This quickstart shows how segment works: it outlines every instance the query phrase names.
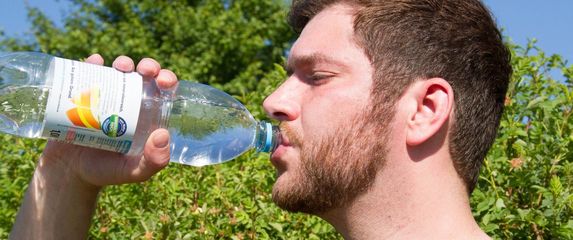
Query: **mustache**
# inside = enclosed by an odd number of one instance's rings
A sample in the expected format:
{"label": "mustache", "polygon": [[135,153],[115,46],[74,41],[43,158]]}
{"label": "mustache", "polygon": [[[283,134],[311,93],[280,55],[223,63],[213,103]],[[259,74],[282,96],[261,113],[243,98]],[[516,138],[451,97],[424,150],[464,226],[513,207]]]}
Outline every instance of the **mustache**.
{"label": "mustache", "polygon": [[297,146],[302,146],[302,137],[300,132],[296,130],[286,122],[282,122],[279,124],[279,128],[281,132],[281,133],[288,141],[290,145]]}

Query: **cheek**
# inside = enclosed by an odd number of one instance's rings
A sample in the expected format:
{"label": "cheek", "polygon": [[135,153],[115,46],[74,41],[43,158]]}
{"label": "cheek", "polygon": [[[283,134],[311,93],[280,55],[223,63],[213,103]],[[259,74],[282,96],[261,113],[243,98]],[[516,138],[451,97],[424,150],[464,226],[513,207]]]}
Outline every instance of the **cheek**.
{"label": "cheek", "polygon": [[306,140],[312,139],[317,137],[322,136],[344,124],[359,115],[364,114],[367,103],[367,94],[363,95],[351,94],[351,92],[338,93],[340,94],[319,95],[308,101],[301,109],[301,122]]}

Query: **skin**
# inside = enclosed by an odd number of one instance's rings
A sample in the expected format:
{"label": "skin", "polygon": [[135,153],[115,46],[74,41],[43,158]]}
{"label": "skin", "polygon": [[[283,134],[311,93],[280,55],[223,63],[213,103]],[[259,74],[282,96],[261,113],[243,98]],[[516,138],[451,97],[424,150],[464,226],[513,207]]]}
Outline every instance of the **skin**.
{"label": "skin", "polygon": [[[373,185],[366,193],[359,195],[352,201],[341,207],[316,214],[330,223],[347,239],[488,239],[472,217],[468,196],[463,183],[456,173],[449,153],[447,136],[453,111],[454,95],[452,88],[445,79],[434,78],[418,80],[409,87],[398,101],[395,116],[390,125],[388,151],[385,164],[373,180]],[[280,121],[291,131],[297,132],[297,141],[292,141],[285,137],[282,145],[272,154],[272,163],[278,168],[278,178],[273,190],[285,191],[296,188],[297,179],[304,177],[301,171],[301,147],[295,142],[313,142],[325,135],[328,130],[344,127],[344,122],[360,114],[369,101],[368,95],[372,86],[372,68],[368,58],[353,39],[353,24],[352,9],[344,5],[334,5],[322,11],[308,23],[293,47],[288,61],[290,76],[264,103],[264,107],[269,115]]]}

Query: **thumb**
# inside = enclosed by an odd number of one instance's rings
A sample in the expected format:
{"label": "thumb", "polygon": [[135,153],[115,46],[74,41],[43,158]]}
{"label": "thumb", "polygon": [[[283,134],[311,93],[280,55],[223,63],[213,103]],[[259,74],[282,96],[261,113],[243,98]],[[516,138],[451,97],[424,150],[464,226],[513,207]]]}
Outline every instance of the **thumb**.
{"label": "thumb", "polygon": [[139,163],[138,167],[133,173],[134,177],[139,180],[142,181],[149,179],[153,175],[165,167],[169,163],[170,155],[170,147],[169,132],[165,129],[157,129],[151,134],[146,143],[144,149],[144,155]]}

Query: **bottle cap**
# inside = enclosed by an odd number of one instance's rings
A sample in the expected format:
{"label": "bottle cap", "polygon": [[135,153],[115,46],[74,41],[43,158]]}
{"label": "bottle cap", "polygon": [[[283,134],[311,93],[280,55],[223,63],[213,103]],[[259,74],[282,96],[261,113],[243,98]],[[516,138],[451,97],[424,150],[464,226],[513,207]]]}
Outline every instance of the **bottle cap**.
{"label": "bottle cap", "polygon": [[271,123],[267,122],[264,122],[265,124],[266,135],[265,144],[262,150],[262,152],[269,152],[271,149],[272,145],[273,133],[273,129]]}

